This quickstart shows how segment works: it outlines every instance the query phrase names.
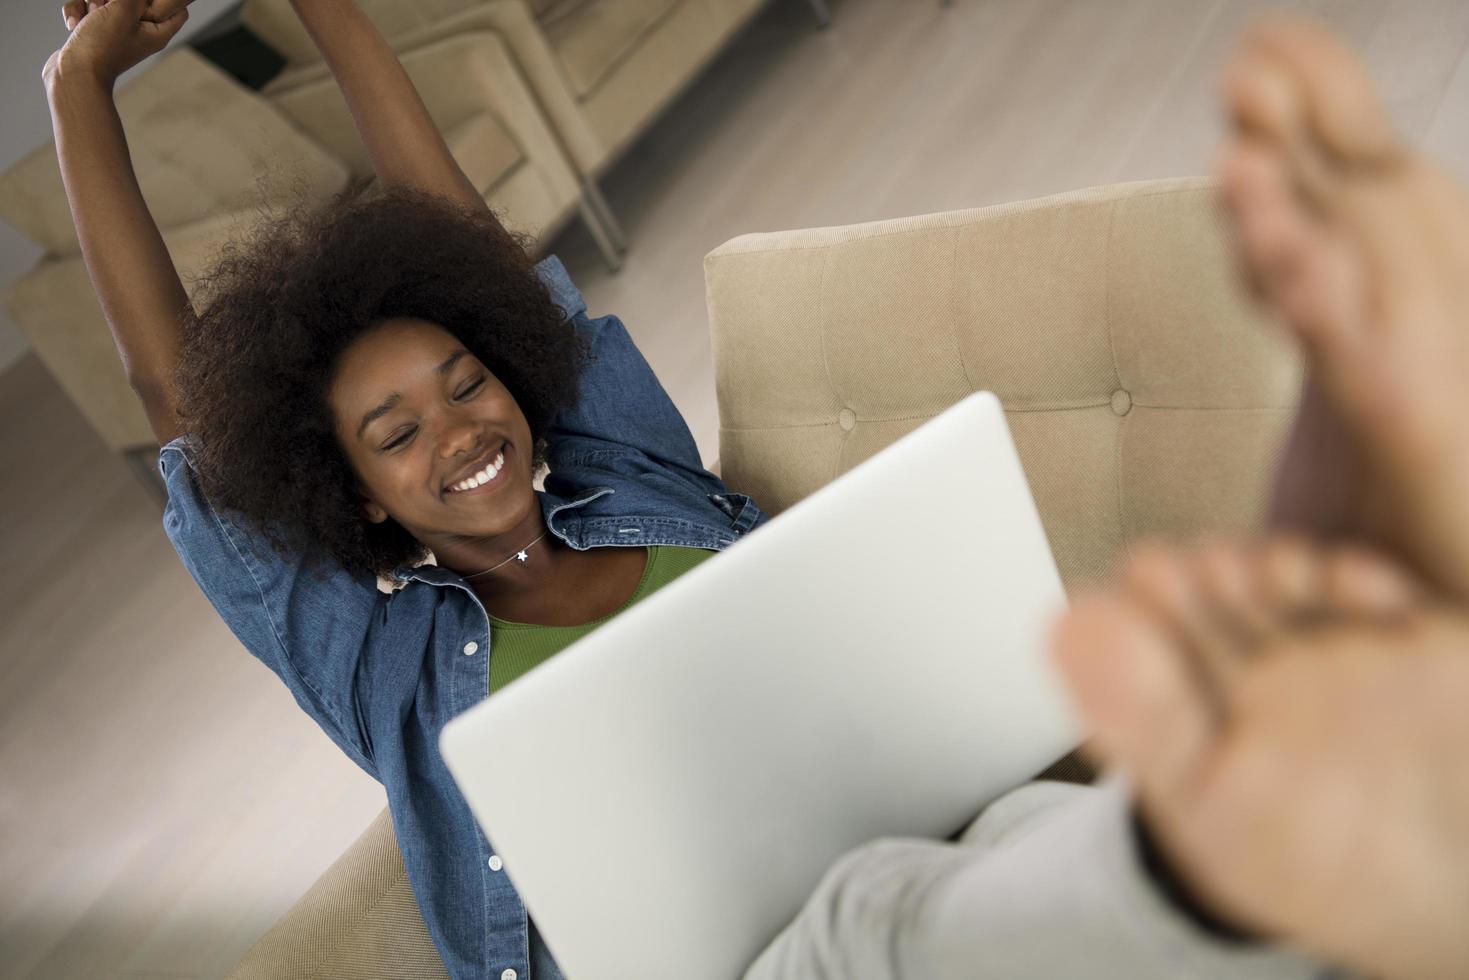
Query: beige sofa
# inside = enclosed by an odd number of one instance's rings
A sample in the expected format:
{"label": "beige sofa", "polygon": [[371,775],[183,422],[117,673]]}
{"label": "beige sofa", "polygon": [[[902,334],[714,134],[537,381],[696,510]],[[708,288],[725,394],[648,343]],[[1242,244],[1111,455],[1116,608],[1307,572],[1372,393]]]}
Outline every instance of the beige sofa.
{"label": "beige sofa", "polygon": [[[1301,367],[1282,334],[1263,323],[1235,280],[1211,186],[1200,179],[1107,187],[1018,204],[847,227],[743,236],[710,253],[705,264],[721,423],[721,462],[726,480],[776,514],[975,390],[990,389],[1001,397],[1067,587],[1099,581],[1113,568],[1127,542],[1145,534],[1180,539],[1206,531],[1247,531],[1261,521],[1269,478],[1298,396]],[[232,980],[445,976],[416,907],[385,811],[241,963]],[[913,474],[932,483],[934,505],[952,507],[960,520],[965,502],[948,496],[940,474]]]}
{"label": "beige sofa", "polygon": [[[257,220],[260,201],[283,203],[303,189],[308,199],[323,200],[346,185],[350,176],[371,176],[371,167],[339,91],[329,77],[298,86],[272,100],[246,89],[188,48],[166,53],[118,92],[117,101],[143,194],[189,292],[222,244]],[[0,215],[47,251],[42,260],[4,293],[7,308],[38,355],[110,448],[128,455],[152,484],[153,437],[139,403],[128,385],[80,255],[53,145],[49,141],[0,176]],[[575,213],[582,198],[578,178],[498,35],[481,31],[460,34],[401,53],[403,66],[419,88],[458,162],[486,199],[514,229],[546,239]]]}

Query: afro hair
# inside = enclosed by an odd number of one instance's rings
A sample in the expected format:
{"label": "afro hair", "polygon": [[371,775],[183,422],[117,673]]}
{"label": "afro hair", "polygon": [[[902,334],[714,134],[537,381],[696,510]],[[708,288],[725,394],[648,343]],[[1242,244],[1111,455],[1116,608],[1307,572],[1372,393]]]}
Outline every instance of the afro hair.
{"label": "afro hair", "polygon": [[545,463],[545,429],[559,411],[574,404],[586,346],[542,283],[522,241],[505,230],[491,211],[461,207],[441,197],[399,189],[372,194],[358,182],[322,206],[269,214],[253,231],[226,247],[211,273],[202,278],[199,311],[185,328],[176,385],[182,423],[196,440],[195,461],[204,491],[214,504],[242,513],[281,551],[315,543],[345,568],[384,574],[425,557],[424,546],[392,519],[377,525],[365,520],[354,474],[336,438],[327,392],[340,356],[358,337],[386,318],[415,318],[437,324],[452,334],[503,382],[527,419],[535,448],[533,469]]}

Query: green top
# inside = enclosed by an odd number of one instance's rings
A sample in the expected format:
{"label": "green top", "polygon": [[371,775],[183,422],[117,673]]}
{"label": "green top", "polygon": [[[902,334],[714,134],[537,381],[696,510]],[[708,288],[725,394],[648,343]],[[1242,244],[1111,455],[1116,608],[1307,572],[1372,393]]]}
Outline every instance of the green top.
{"label": "green top", "polygon": [[495,692],[601,625],[715,554],[709,550],[668,546],[649,546],[643,575],[630,598],[612,613],[590,622],[573,626],[552,626],[511,622],[490,616],[493,637],[489,678],[489,693]]}

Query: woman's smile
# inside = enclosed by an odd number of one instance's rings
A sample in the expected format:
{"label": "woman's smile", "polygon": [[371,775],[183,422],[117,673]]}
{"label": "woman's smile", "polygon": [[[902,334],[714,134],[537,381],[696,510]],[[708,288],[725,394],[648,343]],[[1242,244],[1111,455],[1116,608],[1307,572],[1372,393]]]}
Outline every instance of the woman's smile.
{"label": "woman's smile", "polygon": [[489,459],[481,465],[476,462],[477,469],[444,488],[445,495],[459,496],[467,494],[490,493],[506,482],[503,478],[506,454],[511,449],[507,442],[495,456]]}

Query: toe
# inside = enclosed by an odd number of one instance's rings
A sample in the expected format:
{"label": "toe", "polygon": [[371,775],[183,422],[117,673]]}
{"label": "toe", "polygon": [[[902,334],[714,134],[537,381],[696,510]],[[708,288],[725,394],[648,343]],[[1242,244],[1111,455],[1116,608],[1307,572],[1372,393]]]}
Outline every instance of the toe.
{"label": "toe", "polygon": [[1243,133],[1277,145],[1284,144],[1301,125],[1304,111],[1299,90],[1292,77],[1254,45],[1245,43],[1235,51],[1224,71],[1222,89],[1224,102],[1234,126]]}
{"label": "toe", "polygon": [[1318,212],[1328,213],[1336,196],[1339,170],[1334,157],[1313,133],[1305,103],[1306,95],[1298,79],[1257,43],[1245,43],[1226,70],[1224,87],[1226,103],[1239,140],[1268,148],[1283,159],[1287,173],[1287,187],[1307,206]]}
{"label": "toe", "polygon": [[1054,647],[1056,658],[1082,714],[1093,730],[1092,746],[1102,759],[1131,773],[1140,785],[1156,792],[1172,792],[1187,784],[1198,768],[1213,738],[1213,711],[1188,664],[1186,655],[1155,617],[1117,595],[1079,598],[1056,629]]}
{"label": "toe", "polygon": [[1266,542],[1252,557],[1258,593],[1275,624],[1270,632],[1276,639],[1321,625],[1351,625],[1400,617],[1419,607],[1425,597],[1419,585],[1409,573],[1385,557],[1352,544],[1323,545],[1297,536],[1281,536]]}
{"label": "toe", "polygon": [[1235,139],[1221,160],[1220,172],[1225,198],[1234,216],[1239,247],[1246,267],[1262,295],[1275,305],[1298,337],[1318,356],[1337,360],[1348,356],[1366,332],[1363,263],[1359,250],[1331,223],[1308,211],[1291,188],[1288,164],[1280,150],[1258,139]]}
{"label": "toe", "polygon": [[1319,618],[1326,608],[1325,554],[1305,538],[1287,535],[1272,538],[1257,553],[1258,573],[1262,596],[1283,630]]}
{"label": "toe", "polygon": [[1423,594],[1415,579],[1395,563],[1382,556],[1355,546],[1341,546],[1332,550],[1323,568],[1323,581],[1326,601],[1332,611],[1344,616],[1369,618],[1398,617],[1417,609],[1423,600]]}
{"label": "toe", "polygon": [[1359,249],[1333,227],[1317,226],[1302,231],[1289,277],[1281,279],[1274,298],[1280,312],[1295,333],[1308,347],[1319,370],[1336,384],[1336,376],[1345,372],[1350,378],[1366,341],[1370,340],[1369,305],[1363,258]]}
{"label": "toe", "polygon": [[1130,559],[1123,580],[1125,593],[1137,608],[1147,611],[1180,649],[1218,713],[1222,713],[1232,679],[1251,639],[1250,631],[1219,605],[1204,587],[1198,553],[1174,550],[1165,546],[1150,544],[1137,548]]}
{"label": "toe", "polygon": [[1370,76],[1355,55],[1318,22],[1300,16],[1278,15],[1261,22],[1250,34],[1246,47],[1273,61],[1295,84],[1297,102],[1316,142],[1339,161],[1347,164],[1379,162],[1397,155],[1398,144],[1390,121],[1377,96]]}
{"label": "toe", "polygon": [[1273,638],[1278,622],[1269,603],[1265,601],[1256,571],[1255,563],[1245,547],[1228,543],[1215,543],[1201,550],[1198,557],[1196,574],[1200,589],[1214,612],[1213,618],[1232,636],[1237,655],[1246,655]]}
{"label": "toe", "polygon": [[1121,577],[1122,593],[1135,607],[1147,611],[1162,628],[1180,638],[1191,641],[1199,604],[1193,566],[1182,551],[1154,542],[1143,542],[1131,550]]}
{"label": "toe", "polygon": [[1244,257],[1270,296],[1274,299],[1292,280],[1310,243],[1307,216],[1291,195],[1284,161],[1280,154],[1267,144],[1254,140],[1240,140],[1231,148],[1223,163],[1222,174],[1226,197],[1234,214]]}

